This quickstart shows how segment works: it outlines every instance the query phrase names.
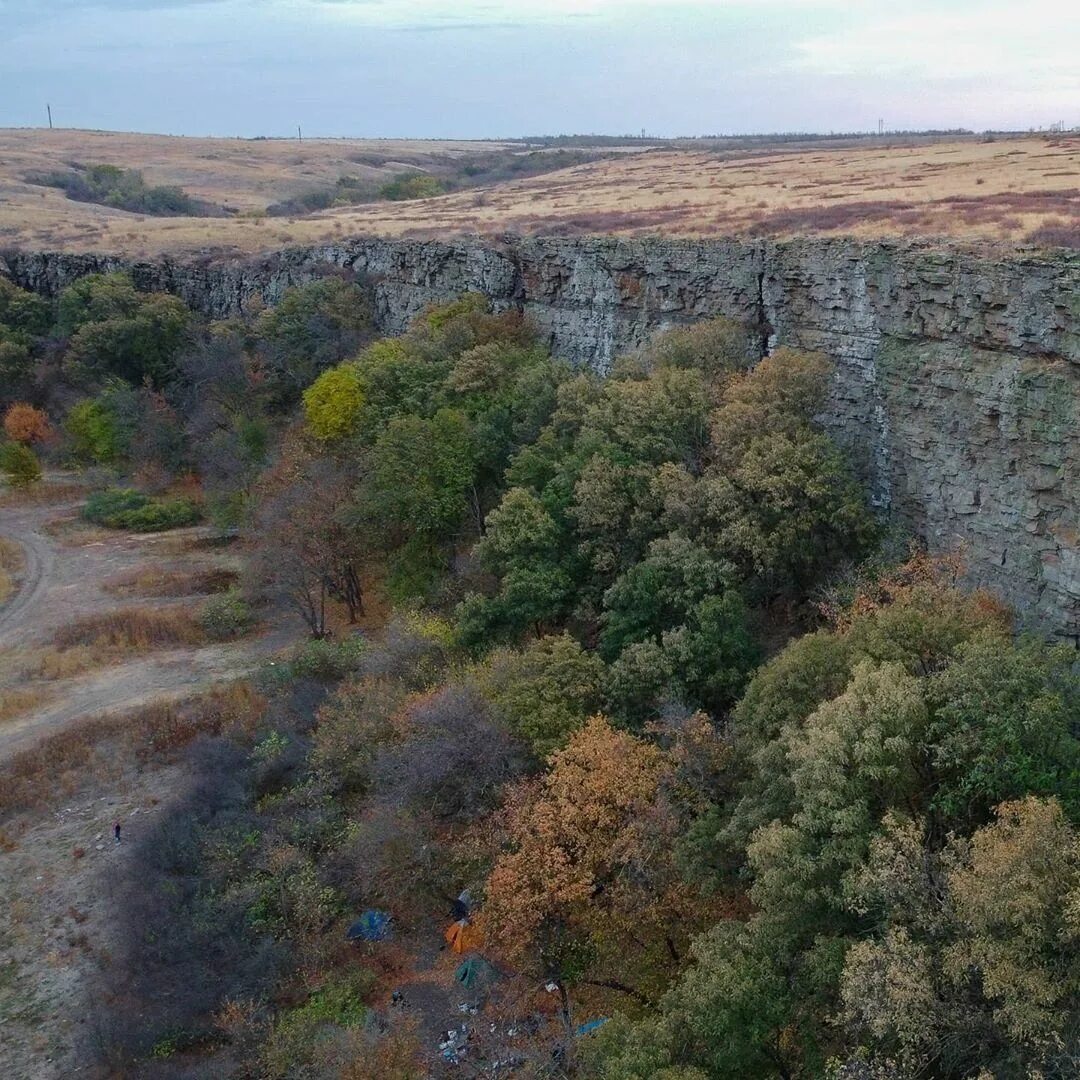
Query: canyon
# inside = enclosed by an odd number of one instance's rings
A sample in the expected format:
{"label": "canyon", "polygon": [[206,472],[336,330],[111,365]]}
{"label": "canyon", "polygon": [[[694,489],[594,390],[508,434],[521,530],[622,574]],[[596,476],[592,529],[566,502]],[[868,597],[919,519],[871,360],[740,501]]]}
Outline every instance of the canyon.
{"label": "canyon", "polygon": [[501,239],[424,240],[360,238],[242,258],[161,256],[145,261],[110,255],[9,251],[0,258],[0,270],[19,285],[51,296],[86,273],[127,269],[140,288],[170,291],[210,317],[223,318],[276,302],[287,288],[329,273],[346,273],[371,283],[381,332],[398,333],[425,307],[468,291],[483,292],[499,309],[521,309],[547,337],[557,355],[601,372],[656,330],[723,314],[751,326],[762,355],[781,345],[826,352],[837,365],[823,422],[851,453],[882,516],[935,551],[963,551],[970,584],[988,587],[1014,605],[1022,623],[1080,644],[1080,252],[962,245],[931,241],[863,241],[842,238],[703,240],[507,236]]}

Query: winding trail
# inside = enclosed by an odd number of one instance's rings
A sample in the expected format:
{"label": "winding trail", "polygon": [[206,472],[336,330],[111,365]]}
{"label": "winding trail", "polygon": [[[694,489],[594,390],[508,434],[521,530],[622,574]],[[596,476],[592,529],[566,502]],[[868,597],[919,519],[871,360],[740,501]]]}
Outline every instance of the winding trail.
{"label": "winding trail", "polygon": [[[58,627],[78,617],[133,605],[168,606],[182,601],[167,599],[125,601],[102,588],[115,575],[158,560],[164,568],[212,559],[214,555],[179,555],[169,552],[184,535],[196,536],[205,530],[179,530],[162,534],[93,534],[67,543],[56,529],[46,527],[73,510],[73,505],[0,507],[0,534],[18,542],[26,556],[18,593],[0,608],[0,652],[47,644]],[[153,702],[180,698],[220,682],[250,673],[262,660],[297,640],[299,628],[288,620],[278,621],[271,631],[230,643],[152,651],[70,678],[42,683],[52,694],[47,702],[0,724],[0,760],[28,748],[44,736],[87,717],[127,711]]]}
{"label": "winding trail", "polygon": [[[33,624],[33,610],[45,591],[47,577],[53,574],[55,565],[55,544],[46,536],[37,530],[32,523],[35,517],[5,507],[0,514],[0,534],[17,543],[23,551],[24,563],[18,592],[0,608],[0,648],[8,647],[20,633],[25,632],[28,623]],[[50,507],[54,515],[58,508]]]}

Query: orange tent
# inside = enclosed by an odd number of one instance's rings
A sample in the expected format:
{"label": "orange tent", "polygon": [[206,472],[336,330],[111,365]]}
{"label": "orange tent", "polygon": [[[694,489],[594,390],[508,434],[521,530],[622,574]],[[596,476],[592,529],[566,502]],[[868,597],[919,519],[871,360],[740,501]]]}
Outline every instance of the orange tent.
{"label": "orange tent", "polygon": [[463,919],[451,924],[445,933],[445,939],[455,953],[460,954],[478,949],[483,945],[484,937],[482,930],[467,920]]}

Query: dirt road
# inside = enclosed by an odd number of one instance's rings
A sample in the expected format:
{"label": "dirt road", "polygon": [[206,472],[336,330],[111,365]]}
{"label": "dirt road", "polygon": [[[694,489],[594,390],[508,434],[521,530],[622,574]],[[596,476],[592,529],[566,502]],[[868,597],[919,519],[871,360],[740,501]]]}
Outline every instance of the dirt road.
{"label": "dirt road", "polygon": [[[195,556],[175,554],[182,539],[199,535],[197,529],[145,535],[68,530],[62,521],[73,516],[74,507],[54,506],[0,507],[0,534],[18,542],[25,552],[26,564],[18,593],[0,608],[0,651],[30,647],[48,642],[58,628],[74,619],[97,612],[117,609],[128,604],[102,587],[112,578],[152,561],[165,567],[192,566]],[[268,632],[233,643],[150,652],[73,678],[48,682],[50,701],[0,724],[0,759],[31,745],[42,736],[87,716],[127,710],[152,701],[182,697],[221,681],[247,673],[266,657],[288,645],[299,634],[296,626],[284,622]],[[202,552],[196,557],[203,564],[223,556]],[[141,602],[161,605],[176,601],[155,600]]]}

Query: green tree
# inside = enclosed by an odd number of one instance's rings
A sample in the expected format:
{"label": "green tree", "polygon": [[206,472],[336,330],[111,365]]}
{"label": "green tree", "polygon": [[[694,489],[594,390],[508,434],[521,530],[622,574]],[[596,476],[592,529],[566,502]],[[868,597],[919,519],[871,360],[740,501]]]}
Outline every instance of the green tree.
{"label": "green tree", "polygon": [[42,337],[48,333],[52,320],[50,304],[42,297],[35,293],[20,288],[5,278],[0,278],[0,325],[15,334],[25,335],[26,340]]}
{"label": "green tree", "polygon": [[475,491],[477,452],[473,433],[466,417],[460,411],[441,409],[429,420],[407,416],[390,422],[371,450],[369,470],[359,486],[357,515],[371,530],[391,560],[392,586],[398,596],[423,594],[446,569],[452,548],[471,520],[474,529],[479,529]]}
{"label": "green tree", "polygon": [[496,707],[510,728],[529,743],[537,757],[544,758],[564,745],[571,734],[583,726],[588,717],[596,713],[602,704],[605,672],[603,663],[567,634],[541,638],[521,650],[503,650],[493,653],[477,671],[477,679],[483,693]]}
{"label": "green tree", "polygon": [[355,432],[364,403],[363,381],[355,364],[345,363],[324,372],[302,393],[305,416],[309,428],[316,437],[326,442],[338,441]]}
{"label": "green tree", "polygon": [[180,299],[160,293],[140,294],[127,274],[113,273],[104,275],[88,275],[64,290],[59,299],[59,328],[70,337],[65,362],[70,370],[82,371],[97,379],[114,375],[135,383],[146,381],[161,388],[175,376],[177,354],[188,341],[192,315]]}
{"label": "green tree", "polygon": [[654,336],[641,351],[647,369],[666,367],[699,370],[709,379],[714,380],[721,376],[748,368],[756,357],[746,328],[734,320],[722,316],[688,326],[675,328]]}
{"label": "green tree", "polygon": [[26,489],[39,482],[42,475],[41,466],[36,456],[29,447],[20,443],[11,442],[0,445],[0,471],[4,472],[11,487],[18,489]]}
{"label": "green tree", "polygon": [[717,560],[706,549],[677,534],[654,541],[641,561],[636,563],[607,590],[604,597],[604,613],[602,617],[601,652],[611,661],[630,643],[659,638],[662,633],[685,623],[691,610],[708,597],[731,588],[735,574],[733,567]]}
{"label": "green tree", "polygon": [[354,354],[372,331],[373,309],[368,292],[359,286],[336,277],[329,277],[287,289],[276,306],[266,309],[255,323],[257,347],[267,381],[271,405],[285,410],[295,404],[303,390],[322,372]]}

